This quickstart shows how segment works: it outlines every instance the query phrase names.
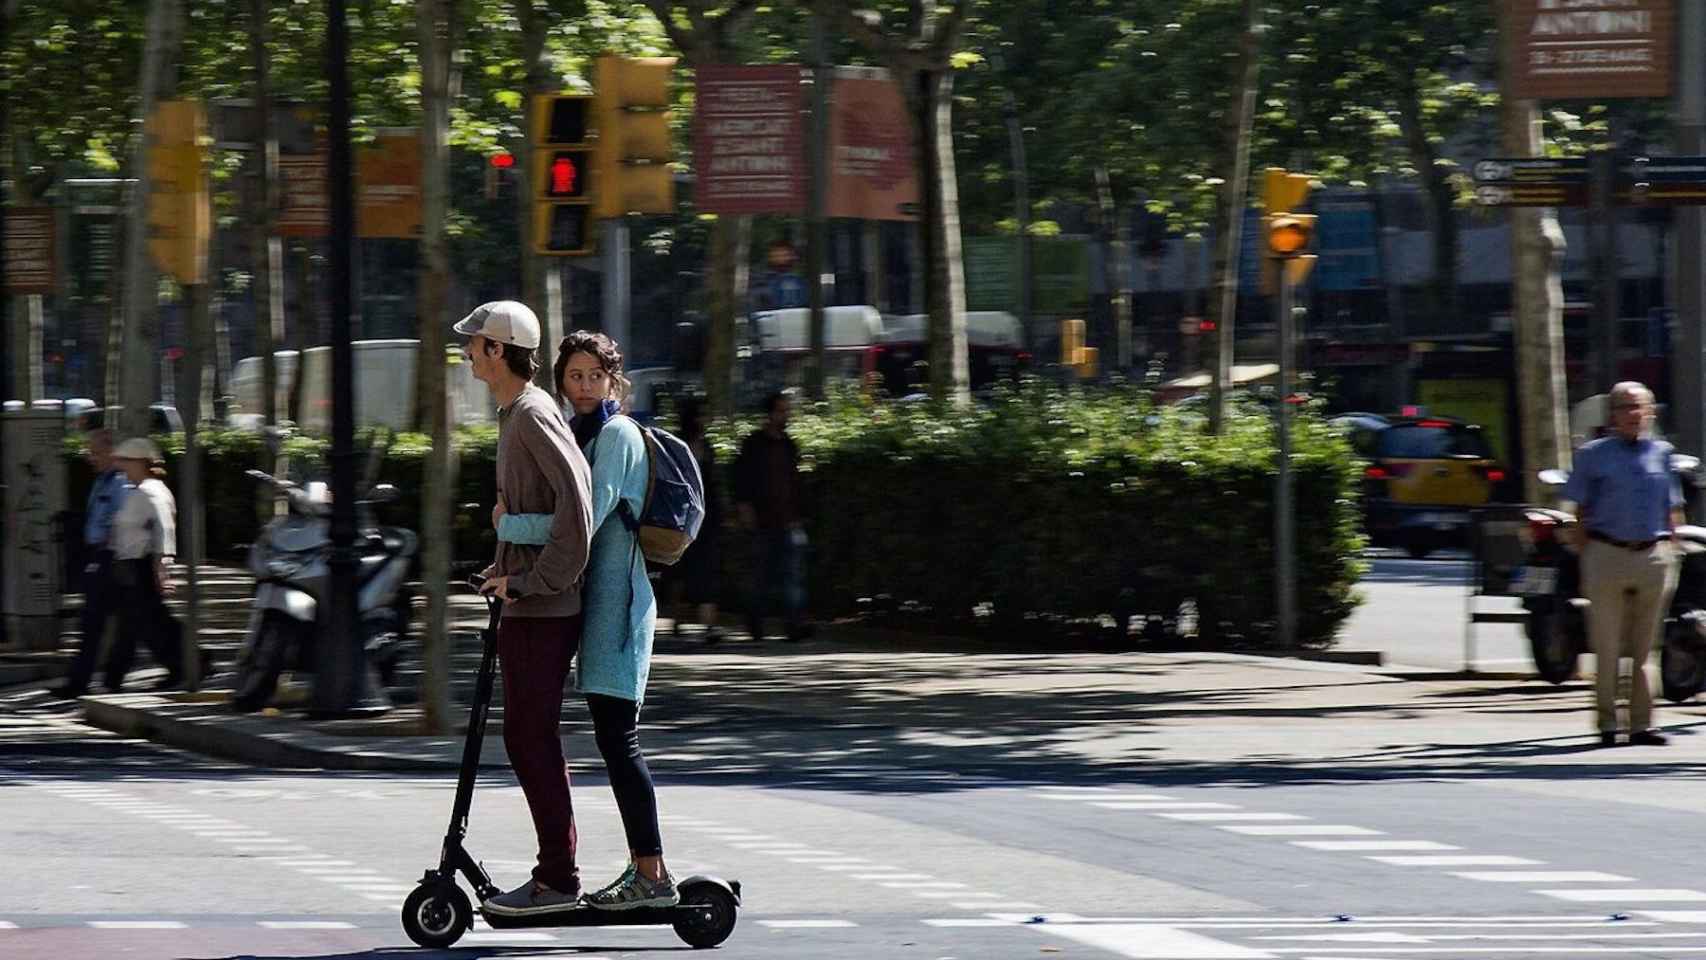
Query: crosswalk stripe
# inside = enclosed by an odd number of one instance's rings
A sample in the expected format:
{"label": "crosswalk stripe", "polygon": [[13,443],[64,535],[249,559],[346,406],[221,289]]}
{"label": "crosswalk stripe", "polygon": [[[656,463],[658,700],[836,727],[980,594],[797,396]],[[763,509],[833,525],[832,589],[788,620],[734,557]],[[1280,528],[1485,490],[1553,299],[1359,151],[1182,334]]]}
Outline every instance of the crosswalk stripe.
{"label": "crosswalk stripe", "polygon": [[797,919],[795,920],[757,920],[757,925],[777,929],[849,928],[859,926],[854,921],[835,919]]}
{"label": "crosswalk stripe", "polygon": [[1330,835],[1349,836],[1381,835],[1383,831],[1358,826],[1334,824],[1301,824],[1299,825],[1252,825],[1248,826],[1226,825],[1217,828],[1225,831],[1255,836],[1326,836]]}
{"label": "crosswalk stripe", "polygon": [[1107,801],[1098,800],[1091,801],[1090,806],[1119,811],[1176,810],[1238,810],[1237,804],[1214,802],[1153,801],[1145,802]]}
{"label": "crosswalk stripe", "polygon": [[338,921],[259,921],[259,926],[270,929],[291,930],[299,929],[306,930],[356,929],[356,924]]}
{"label": "crosswalk stripe", "polygon": [[1579,902],[1606,902],[1633,903],[1642,901],[1653,902],[1706,902],[1706,892],[1689,889],[1667,888],[1644,889],[1632,888],[1605,888],[1594,889],[1539,890],[1535,892],[1558,899]]}
{"label": "crosswalk stripe", "polygon": [[1270,960],[1280,952],[1250,948],[1173,927],[1147,924],[1100,925],[1094,924],[1049,924],[1028,925],[1031,929],[1050,937],[1061,937],[1137,960]]}
{"label": "crosswalk stripe", "polygon": [[1438,867],[1453,866],[1518,866],[1542,864],[1544,862],[1520,857],[1499,855],[1449,855],[1371,856],[1367,859],[1398,866]]}
{"label": "crosswalk stripe", "polygon": [[1633,882],[1634,878],[1614,874],[1592,871],[1453,871],[1452,876],[1484,882],[1555,883],[1587,882],[1608,883]]}
{"label": "crosswalk stripe", "polygon": [[1267,821],[1271,822],[1284,821],[1301,821],[1311,819],[1305,816],[1285,813],[1259,812],[1160,812],[1159,817],[1191,822],[1223,822],[1246,821],[1250,822]]}
{"label": "crosswalk stripe", "polygon": [[125,929],[142,930],[149,929],[170,930],[185,929],[187,924],[177,921],[145,920],[115,920],[113,921],[89,921],[89,926],[99,929]]}
{"label": "crosswalk stripe", "polygon": [[1343,840],[1332,841],[1290,841],[1294,845],[1311,849],[1326,851],[1374,851],[1378,850],[1401,851],[1446,851],[1463,849],[1456,846],[1432,841],[1400,840],[1365,841]]}

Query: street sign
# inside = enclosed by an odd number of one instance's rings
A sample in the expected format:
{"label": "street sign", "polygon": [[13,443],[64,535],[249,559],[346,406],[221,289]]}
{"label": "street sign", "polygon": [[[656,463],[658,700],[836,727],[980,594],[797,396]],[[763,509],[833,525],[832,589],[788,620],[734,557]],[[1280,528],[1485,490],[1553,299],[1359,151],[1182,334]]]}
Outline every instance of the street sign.
{"label": "street sign", "polygon": [[1706,157],[1693,156],[1689,157],[1649,157],[1637,158],[1625,165],[1620,172],[1627,178],[1628,202],[1645,205],[1665,206],[1700,205],[1706,204]]}
{"label": "street sign", "polygon": [[55,210],[47,206],[28,207],[8,207],[5,217],[5,234],[0,246],[4,263],[3,288],[6,294],[16,295],[53,294],[55,290],[56,264]]}
{"label": "street sign", "polygon": [[767,213],[801,214],[805,211],[806,187],[802,119],[801,66],[795,65],[741,66],[705,65],[697,70],[694,130],[697,209],[728,216]]}
{"label": "street sign", "polygon": [[1514,99],[1592,99],[1650,97],[1670,97],[1672,93],[1676,0],[1508,0],[1502,25]]}
{"label": "street sign", "polygon": [[1473,169],[1478,203],[1485,206],[1534,206],[1541,207],[1587,205],[1591,176],[1587,158],[1489,158],[1477,162]]}

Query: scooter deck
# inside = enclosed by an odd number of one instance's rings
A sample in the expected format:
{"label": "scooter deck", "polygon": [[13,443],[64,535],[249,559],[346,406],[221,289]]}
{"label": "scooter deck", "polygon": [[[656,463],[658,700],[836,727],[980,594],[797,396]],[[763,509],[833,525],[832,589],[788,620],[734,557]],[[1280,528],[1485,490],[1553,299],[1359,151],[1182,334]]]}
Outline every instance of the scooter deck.
{"label": "scooter deck", "polygon": [[503,916],[480,910],[481,916],[492,929],[512,929],[550,927],[592,927],[615,926],[668,926],[692,916],[697,907],[690,905],[628,909],[619,911],[597,909],[581,904],[554,911],[520,916]]}

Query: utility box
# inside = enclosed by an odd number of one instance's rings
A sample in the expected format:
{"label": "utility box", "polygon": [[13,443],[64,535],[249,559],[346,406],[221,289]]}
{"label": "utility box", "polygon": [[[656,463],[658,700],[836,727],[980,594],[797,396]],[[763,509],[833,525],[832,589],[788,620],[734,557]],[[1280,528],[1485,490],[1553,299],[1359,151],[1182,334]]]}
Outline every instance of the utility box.
{"label": "utility box", "polygon": [[4,575],[0,590],[0,611],[5,615],[7,628],[3,653],[54,650],[58,640],[58,613],[63,565],[60,519],[66,509],[68,479],[63,453],[65,419],[59,401],[39,401],[30,407],[9,402],[0,418],[0,430],[4,431],[3,521],[4,525]]}

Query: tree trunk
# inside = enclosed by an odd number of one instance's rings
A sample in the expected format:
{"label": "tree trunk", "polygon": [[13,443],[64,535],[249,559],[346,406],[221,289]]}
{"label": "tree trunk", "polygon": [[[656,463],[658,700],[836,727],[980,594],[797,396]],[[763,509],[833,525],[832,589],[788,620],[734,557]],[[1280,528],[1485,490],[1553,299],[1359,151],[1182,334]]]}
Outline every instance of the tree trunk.
{"label": "tree trunk", "polygon": [[422,203],[421,272],[419,278],[420,348],[417,379],[433,441],[424,473],[421,522],[422,577],[427,593],[421,697],[424,733],[439,734],[448,729],[450,656],[448,628],[448,588],[451,560],[451,503],[454,487],[454,469],[446,393],[444,309],[450,273],[449,252],[444,226],[448,205],[448,152],[452,22],[455,0],[423,0],[418,7],[423,112],[422,137]]}
{"label": "tree trunk", "polygon": [[277,425],[278,372],[275,353],[283,339],[283,305],[282,248],[280,240],[273,236],[277,166],[277,144],[272,133],[270,75],[270,54],[268,44],[268,0],[249,0],[249,31],[254,73],[253,96],[256,124],[260,139],[252,156],[255,189],[250,219],[251,268],[253,272],[253,299],[256,315],[256,348],[261,359],[262,379],[261,413],[267,426]]}
{"label": "tree trunk", "polygon": [[710,416],[731,417],[735,410],[733,378],[736,334],[744,312],[742,308],[746,293],[752,220],[750,216],[719,216],[713,227],[709,312],[703,377]]}
{"label": "tree trunk", "polygon": [[534,6],[534,0],[514,0],[514,10],[521,28],[526,80],[521,149],[516,163],[517,187],[515,192],[520,236],[522,300],[536,311],[541,321],[540,369],[536,381],[542,388],[551,389],[556,338],[567,331],[567,323],[560,309],[554,314],[545,290],[545,271],[557,269],[558,258],[539,256],[532,251],[535,230],[532,185],[535,144],[531,122],[532,108],[538,96],[557,92],[546,47],[550,23]]}
{"label": "tree trunk", "polygon": [[1404,82],[1398,98],[1398,119],[1411,162],[1415,166],[1428,199],[1426,207],[1433,248],[1433,269],[1430,282],[1432,305],[1436,316],[1447,317],[1456,314],[1458,288],[1458,231],[1454,206],[1455,190],[1439,164],[1437,153],[1422,123],[1420,95],[1413,83]]}
{"label": "tree trunk", "polygon": [[199,644],[201,603],[199,567],[204,554],[206,517],[201,448],[199,439],[202,390],[210,328],[209,284],[202,283],[184,286],[186,312],[184,358],[179,378],[178,395],[185,433],[180,485],[179,561],[187,570],[187,601],[182,643],[182,666],[186,688],[194,691],[200,684]]}
{"label": "tree trunk", "polygon": [[[130,195],[127,216],[124,265],[125,275],[125,313],[122,349],[109,356],[122,367],[118,400],[124,408],[118,425],[120,436],[145,434],[149,426],[149,409],[157,389],[156,355],[160,337],[154,267],[147,250],[148,200],[151,179],[148,164],[149,136],[135,137],[136,151],[131,162],[136,181]],[[141,82],[140,113],[145,120],[175,83],[174,59],[182,36],[180,0],[151,0],[148,13]]]}
{"label": "tree trunk", "polygon": [[966,329],[964,277],[956,176],[953,153],[951,119],[952,73],[947,68],[919,72],[910,87],[920,135],[920,183],[925,202],[921,226],[928,319],[928,348],[931,397],[940,403],[969,404],[969,362]]}
{"label": "tree trunk", "polygon": [[[1567,468],[1571,460],[1563,350],[1563,295],[1560,270],[1566,244],[1553,210],[1545,208],[1516,208],[1511,210],[1511,239],[1513,251],[1513,318],[1523,459],[1524,495],[1529,502],[1541,502],[1544,492],[1537,478],[1538,471],[1553,467]],[[1502,108],[1505,148],[1511,157],[1541,156],[1543,144],[1535,102],[1506,99]]]}
{"label": "tree trunk", "polygon": [[1214,364],[1211,372],[1209,416],[1211,433],[1219,434],[1223,430],[1225,396],[1230,389],[1239,283],[1239,259],[1249,177],[1250,142],[1257,89],[1262,7],[1258,0],[1245,0],[1245,31],[1241,40],[1236,76],[1238,93],[1227,115],[1226,142],[1228,169],[1217,215],[1215,274],[1218,296],[1212,299],[1210,317],[1215,323],[1214,336],[1207,341]]}
{"label": "tree trunk", "polygon": [[306,243],[299,242],[295,246],[295,269],[298,304],[295,320],[289,332],[289,339],[296,354],[295,368],[288,396],[288,419],[295,425],[301,425],[307,370],[306,353],[311,341],[318,339],[318,317],[311,282],[310,251]]}

